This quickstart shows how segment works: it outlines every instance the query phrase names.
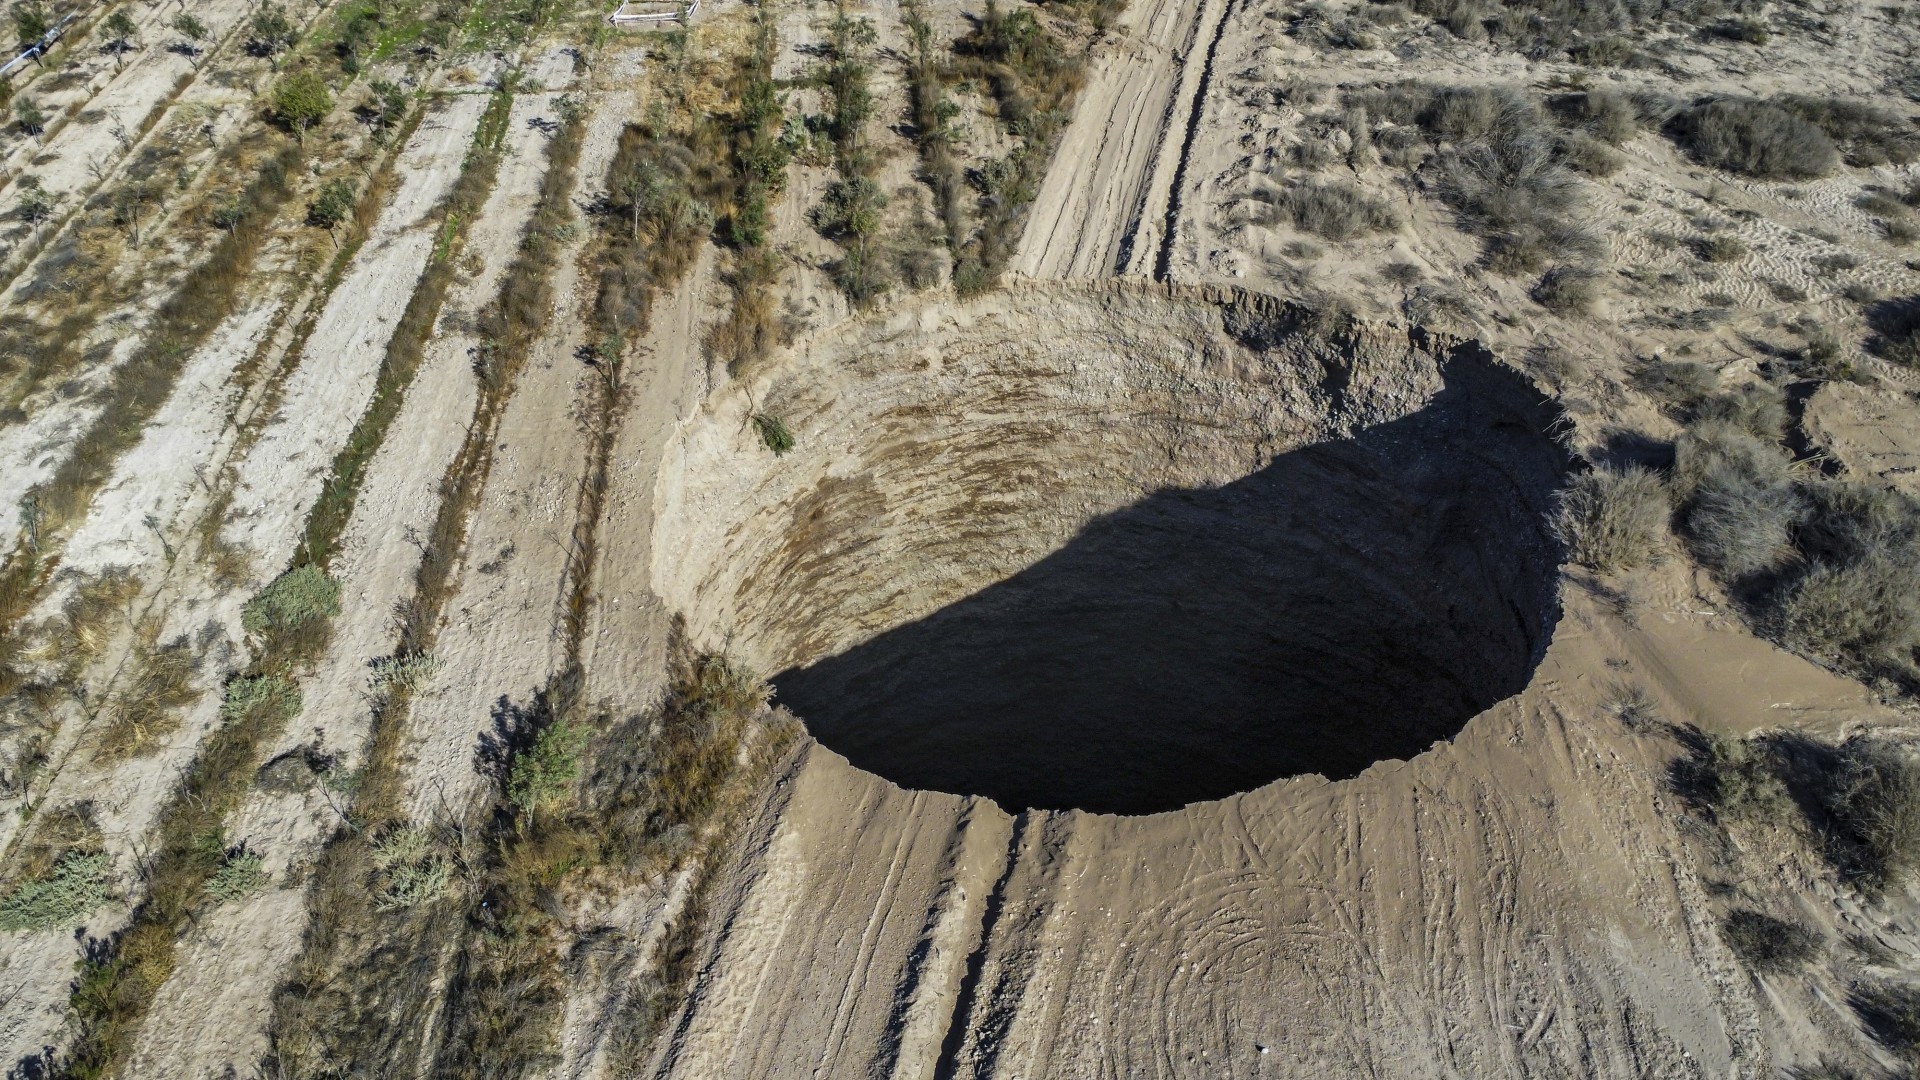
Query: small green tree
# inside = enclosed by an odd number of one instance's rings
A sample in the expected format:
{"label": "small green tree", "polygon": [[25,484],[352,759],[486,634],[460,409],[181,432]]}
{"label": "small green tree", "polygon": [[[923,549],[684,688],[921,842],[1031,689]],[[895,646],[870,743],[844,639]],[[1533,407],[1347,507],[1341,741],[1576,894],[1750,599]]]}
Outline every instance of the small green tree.
{"label": "small green tree", "polygon": [[29,135],[37,137],[44,132],[48,118],[43,110],[30,98],[22,97],[15,102],[15,111],[18,124],[22,131]]}
{"label": "small green tree", "polygon": [[183,38],[181,49],[191,57],[197,57],[202,53],[201,43],[209,38],[210,34],[206,24],[193,15],[181,12],[171,21],[170,27]]}
{"label": "small green tree", "polygon": [[311,224],[328,229],[334,228],[351,216],[356,204],[356,193],[352,184],[344,179],[330,181],[323,186],[318,196],[309,207],[308,219]]}
{"label": "small green tree", "polygon": [[375,80],[371,85],[373,99],[366,108],[368,118],[372,124],[378,137],[383,137],[405,118],[410,100],[404,88],[389,80]]}
{"label": "small green tree", "polygon": [[12,15],[16,28],[18,42],[23,49],[34,46],[53,28],[54,19],[46,5],[38,0],[27,0],[14,6]]}
{"label": "small green tree", "polygon": [[231,232],[244,220],[249,209],[249,204],[244,191],[221,201],[211,210],[210,220],[216,227]]}
{"label": "small green tree", "polygon": [[249,28],[248,51],[257,56],[271,58],[289,48],[297,38],[297,32],[287,17],[283,7],[275,2],[263,6],[250,20]]}
{"label": "small green tree", "polygon": [[375,47],[381,20],[377,9],[367,8],[354,13],[346,22],[336,47],[342,70],[349,75],[356,75],[361,71],[366,57]]}
{"label": "small green tree", "polygon": [[274,110],[277,117],[303,139],[306,131],[330,114],[334,103],[329,88],[317,72],[306,70],[294,74],[281,81],[274,94]]}
{"label": "small green tree", "polygon": [[112,13],[102,25],[108,41],[107,48],[118,57],[122,57],[126,53],[134,48],[138,28],[133,19],[123,8]]}
{"label": "small green tree", "polygon": [[794,448],[795,440],[790,430],[780,417],[764,413],[754,413],[752,420],[764,444],[777,456],[783,456]]}
{"label": "small green tree", "polygon": [[32,225],[38,225],[50,219],[53,215],[55,200],[51,193],[46,191],[37,177],[27,176],[20,181],[21,196],[18,205],[18,213],[21,219]]}

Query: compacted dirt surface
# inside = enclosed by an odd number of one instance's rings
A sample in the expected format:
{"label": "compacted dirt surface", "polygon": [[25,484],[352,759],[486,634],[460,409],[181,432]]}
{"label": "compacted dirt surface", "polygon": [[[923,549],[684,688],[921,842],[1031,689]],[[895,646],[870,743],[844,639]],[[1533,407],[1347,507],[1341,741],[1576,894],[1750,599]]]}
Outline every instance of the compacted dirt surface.
{"label": "compacted dirt surface", "polygon": [[[161,4],[74,4],[62,46],[12,78],[0,177],[0,1064],[17,1078],[915,1078],[1898,1078],[1920,1066],[1920,553],[1920,24],[1906,8],[1823,0],[1653,5],[1265,0],[715,1],[638,26],[572,0]],[[11,4],[23,35],[49,5]]]}

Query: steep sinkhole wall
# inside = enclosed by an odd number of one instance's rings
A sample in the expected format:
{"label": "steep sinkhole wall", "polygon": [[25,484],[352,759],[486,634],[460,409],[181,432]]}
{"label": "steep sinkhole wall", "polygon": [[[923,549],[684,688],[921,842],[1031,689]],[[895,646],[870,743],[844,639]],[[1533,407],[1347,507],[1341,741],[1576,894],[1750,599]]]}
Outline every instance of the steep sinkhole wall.
{"label": "steep sinkhole wall", "polygon": [[905,786],[993,797],[1004,805],[1137,813],[1171,809],[1304,772],[1349,777],[1377,760],[1413,756],[1526,683],[1552,632],[1557,555],[1543,522],[1564,465],[1539,393],[1473,346],[1437,346],[1401,331],[1323,336],[1307,313],[1264,297],[1106,284],[1037,287],[845,325],[786,362],[761,392],[758,409],[784,417],[799,447],[777,459],[754,436],[744,395],[691,422],[669,455],[659,491],[655,578],[667,605],[686,614],[696,639],[729,646],[764,673],[822,744]]}

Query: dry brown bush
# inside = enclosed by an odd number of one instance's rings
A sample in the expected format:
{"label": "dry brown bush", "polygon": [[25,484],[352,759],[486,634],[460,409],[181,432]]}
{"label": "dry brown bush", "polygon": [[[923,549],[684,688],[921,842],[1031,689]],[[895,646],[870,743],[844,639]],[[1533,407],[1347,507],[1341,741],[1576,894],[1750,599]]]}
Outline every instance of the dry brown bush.
{"label": "dry brown bush", "polygon": [[1258,192],[1255,197],[1271,207],[1271,212],[1255,219],[1267,223],[1284,219],[1296,228],[1336,242],[1350,240],[1374,233],[1392,231],[1399,226],[1399,216],[1390,202],[1370,195],[1351,182],[1308,180],[1275,192]]}
{"label": "dry brown bush", "polygon": [[1602,574],[1619,573],[1655,563],[1662,557],[1671,507],[1664,483],[1657,473],[1634,465],[1617,469],[1603,465],[1579,476],[1560,495],[1552,523],[1555,535],[1566,548],[1571,559]]}

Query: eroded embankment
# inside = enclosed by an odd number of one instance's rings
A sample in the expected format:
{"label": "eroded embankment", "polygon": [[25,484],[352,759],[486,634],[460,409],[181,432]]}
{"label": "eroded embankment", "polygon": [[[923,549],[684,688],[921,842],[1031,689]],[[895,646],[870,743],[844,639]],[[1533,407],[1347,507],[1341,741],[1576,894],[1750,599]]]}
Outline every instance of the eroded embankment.
{"label": "eroded embankment", "polygon": [[989,796],[1006,805],[1136,813],[1170,809],[1306,772],[1351,777],[1379,759],[1411,757],[1526,684],[1553,628],[1556,554],[1542,523],[1563,464],[1538,394],[1473,346],[1437,346],[1416,335],[1311,329],[1308,313],[1262,298],[1183,289],[1039,287],[852,324],[772,375],[757,406],[791,426],[799,448],[776,459],[753,438],[743,399],[692,425],[664,467],[655,572],[666,601],[715,643],[728,634],[822,742],[860,766],[908,787]]}

